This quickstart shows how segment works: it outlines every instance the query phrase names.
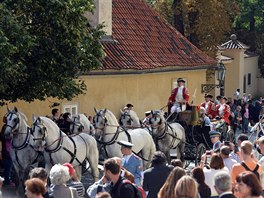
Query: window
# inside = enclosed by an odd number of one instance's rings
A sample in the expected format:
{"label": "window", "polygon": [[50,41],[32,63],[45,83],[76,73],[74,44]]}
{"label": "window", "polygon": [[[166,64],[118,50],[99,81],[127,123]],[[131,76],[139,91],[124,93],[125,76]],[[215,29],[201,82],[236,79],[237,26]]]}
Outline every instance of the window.
{"label": "window", "polygon": [[251,85],[251,73],[248,73],[248,85]]}
{"label": "window", "polygon": [[78,113],[78,105],[76,104],[69,104],[65,105],[61,105],[63,106],[63,113],[69,112],[70,113],[72,114],[70,115],[77,115]]}

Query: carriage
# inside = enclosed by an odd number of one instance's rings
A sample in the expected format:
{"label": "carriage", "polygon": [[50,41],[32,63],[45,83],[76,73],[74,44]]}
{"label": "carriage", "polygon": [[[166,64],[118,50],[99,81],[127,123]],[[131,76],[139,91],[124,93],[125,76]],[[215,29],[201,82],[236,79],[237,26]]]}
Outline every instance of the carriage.
{"label": "carriage", "polygon": [[[234,133],[232,129],[222,120],[218,119],[211,120],[212,126],[206,126],[200,122],[199,118],[198,107],[196,106],[192,106],[191,110],[187,110],[183,112],[180,112],[175,121],[179,123],[184,127],[186,136],[185,150],[184,155],[185,162],[185,166],[189,166],[192,161],[196,166],[200,161],[201,157],[205,152],[206,150],[210,150],[213,146],[210,137],[209,133],[212,129],[221,132],[221,141],[225,141],[234,142]],[[175,154],[173,150],[171,152],[171,157],[174,158]]]}

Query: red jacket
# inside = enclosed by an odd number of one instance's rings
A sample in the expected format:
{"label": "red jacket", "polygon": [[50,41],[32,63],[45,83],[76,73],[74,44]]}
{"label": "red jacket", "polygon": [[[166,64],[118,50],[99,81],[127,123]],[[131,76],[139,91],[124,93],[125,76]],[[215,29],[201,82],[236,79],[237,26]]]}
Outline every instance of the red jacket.
{"label": "red jacket", "polygon": [[224,119],[227,124],[230,125],[230,122],[229,117],[231,113],[230,108],[230,106],[226,104],[224,104],[224,107],[222,116],[219,115],[219,109],[221,105],[222,104],[218,104],[216,107],[218,116],[219,116],[223,119]]}
{"label": "red jacket", "polygon": [[[208,118],[212,118],[211,119],[215,117],[215,110],[213,109],[214,103],[211,101],[210,100],[208,106],[206,110],[206,115],[210,117]],[[204,102],[200,105],[205,108],[205,106],[206,102]]]}
{"label": "red jacket", "polygon": [[[173,102],[174,103],[175,102],[175,98],[177,94],[178,90],[178,87],[176,87],[176,88],[172,90],[172,93],[170,97],[169,96],[169,101]],[[190,96],[189,96],[187,88],[184,87],[183,90],[183,98],[188,104],[189,100]]]}

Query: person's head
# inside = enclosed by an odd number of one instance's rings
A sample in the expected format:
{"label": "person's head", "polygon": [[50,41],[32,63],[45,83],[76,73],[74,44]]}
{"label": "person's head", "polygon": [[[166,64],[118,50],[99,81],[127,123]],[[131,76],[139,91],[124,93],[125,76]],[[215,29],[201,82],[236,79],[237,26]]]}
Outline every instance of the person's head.
{"label": "person's head", "polygon": [[73,164],[68,163],[64,163],[63,166],[67,167],[70,175],[72,177],[70,178],[75,177],[76,172],[75,171],[75,170],[72,165]]}
{"label": "person's head", "polygon": [[30,179],[25,181],[25,194],[27,197],[28,198],[35,198],[39,196],[39,197],[43,197],[41,196],[46,192],[46,188],[45,185],[41,179],[37,178],[32,178]]}
{"label": "person's head", "polygon": [[49,177],[52,184],[55,185],[62,185],[66,184],[67,181],[71,178],[69,172],[69,171],[67,167],[60,164],[56,164],[51,168]]}
{"label": "person's head", "polygon": [[251,155],[251,154],[253,150],[253,146],[251,142],[247,140],[246,140],[242,142],[241,145],[241,154],[243,155],[247,155],[247,156]]}
{"label": "person's head", "polygon": [[221,172],[216,173],[214,177],[215,188],[219,195],[220,195],[225,192],[231,191],[232,187],[232,183],[230,174],[229,174],[226,172],[225,171],[221,171]]}
{"label": "person's head", "polygon": [[204,184],[205,182],[205,176],[202,168],[200,167],[196,167],[192,169],[191,173],[192,177],[196,180],[198,184]]}
{"label": "person's head", "polygon": [[236,108],[236,111],[239,112],[240,112],[242,108],[240,108],[242,107],[238,105]]}
{"label": "person's head", "polygon": [[126,105],[127,109],[128,110],[132,110],[133,106],[132,104],[128,104]]}
{"label": "person's head", "polygon": [[175,193],[176,197],[187,198],[197,198],[198,192],[198,186],[196,182],[191,176],[186,175],[182,177],[181,177],[177,183],[175,187]]}
{"label": "person's head", "polygon": [[205,101],[208,102],[211,100],[212,100],[213,96],[209,94],[206,94],[205,97]]}
{"label": "person's head", "polygon": [[214,144],[220,140],[221,133],[217,131],[211,131],[209,132],[210,138],[212,143]]}
{"label": "person's head", "polygon": [[240,89],[237,89],[237,92],[240,92]]}
{"label": "person's head", "polygon": [[246,197],[247,196],[260,196],[262,193],[262,188],[260,183],[256,175],[253,173],[249,171],[244,171],[246,172],[243,172],[236,177],[237,186],[238,192],[242,195]]}
{"label": "person's head", "polygon": [[52,115],[55,116],[59,116],[59,110],[57,108],[53,108],[55,109],[52,109]]}
{"label": "person's head", "polygon": [[216,98],[219,102],[221,98],[221,97],[219,94]]}
{"label": "person's head", "polygon": [[227,102],[227,98],[223,96],[220,98],[220,103],[223,104]]}
{"label": "person's head", "polygon": [[116,160],[116,161],[119,165],[121,169],[122,167],[122,159],[118,157],[113,157],[112,159]]}
{"label": "person's head", "polygon": [[176,196],[173,196],[175,192],[174,191],[176,185],[179,179],[185,175],[186,175],[186,173],[184,169],[180,167],[175,167],[170,173],[161,189],[160,189],[158,197],[163,198],[167,198],[174,197]]}
{"label": "person's head", "polygon": [[97,194],[96,194],[95,198],[111,198],[111,195],[107,192],[101,192]]}
{"label": "person's head", "polygon": [[213,169],[217,170],[220,169],[224,168],[224,164],[223,160],[219,154],[216,154],[214,153],[211,158],[210,164],[210,168]]}
{"label": "person's head", "polygon": [[179,87],[186,85],[185,84],[185,80],[181,78],[178,78],[177,81]]}
{"label": "person's head", "polygon": [[46,170],[44,168],[40,167],[35,167],[37,168],[32,169],[29,174],[29,177],[32,178],[37,178],[41,179],[45,184],[47,182],[48,174]]}
{"label": "person's head", "polygon": [[183,168],[183,162],[179,159],[174,159],[171,161],[171,165],[175,167],[178,167]]}
{"label": "person's head", "polygon": [[121,169],[120,165],[118,163],[115,159],[111,158],[109,159],[107,159],[104,163],[104,173],[106,178],[110,181],[114,181],[118,178],[119,178],[120,173]]}
{"label": "person's head", "polygon": [[132,148],[133,144],[129,142],[121,140],[121,141],[116,142],[120,145],[121,145],[121,151],[123,155],[130,155],[132,152]]}
{"label": "person's head", "polygon": [[153,156],[151,161],[151,165],[154,167],[156,166],[165,165],[167,160],[165,155],[164,153],[160,151],[156,151]]}
{"label": "person's head", "polygon": [[248,140],[248,136],[244,134],[240,134],[237,138],[237,143],[240,148],[242,142],[246,140]]}
{"label": "person's head", "polygon": [[263,136],[261,137],[257,140],[257,142],[258,144],[262,154],[264,154],[264,136]]}
{"label": "person's head", "polygon": [[67,112],[65,113],[64,113],[62,117],[63,117],[64,120],[68,120],[71,116],[72,115],[68,112]]}
{"label": "person's head", "polygon": [[230,153],[230,147],[225,145],[223,145],[220,149],[220,153],[222,158],[228,158]]}

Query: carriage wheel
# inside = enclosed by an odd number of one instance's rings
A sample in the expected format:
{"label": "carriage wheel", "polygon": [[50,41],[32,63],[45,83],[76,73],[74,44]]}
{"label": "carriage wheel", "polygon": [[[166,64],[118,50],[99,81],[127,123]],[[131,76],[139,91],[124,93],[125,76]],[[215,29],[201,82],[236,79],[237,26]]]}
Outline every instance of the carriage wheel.
{"label": "carriage wheel", "polygon": [[201,159],[201,157],[206,151],[206,147],[204,143],[199,143],[196,149],[196,154],[197,152],[195,163],[196,166],[200,161]]}
{"label": "carriage wheel", "polygon": [[184,162],[184,166],[185,170],[193,161],[193,163],[195,162],[196,154],[196,147],[190,144],[189,144],[185,147]]}

